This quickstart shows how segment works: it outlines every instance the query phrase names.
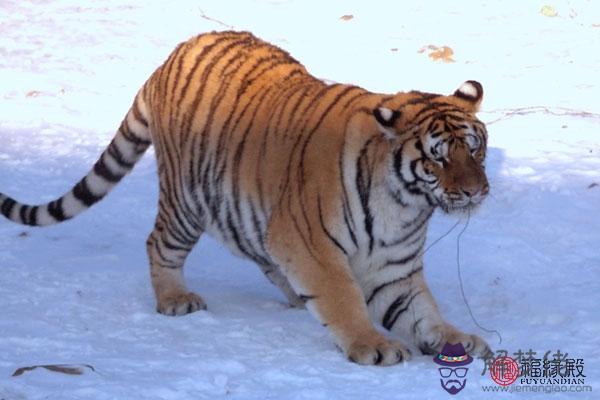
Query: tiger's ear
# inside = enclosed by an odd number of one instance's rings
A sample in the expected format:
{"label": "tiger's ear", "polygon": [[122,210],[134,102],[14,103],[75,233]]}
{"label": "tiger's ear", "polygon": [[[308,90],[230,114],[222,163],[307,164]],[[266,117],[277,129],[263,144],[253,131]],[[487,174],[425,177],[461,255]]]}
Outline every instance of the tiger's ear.
{"label": "tiger's ear", "polygon": [[455,91],[453,95],[458,98],[462,100],[469,110],[473,112],[477,112],[483,98],[483,89],[482,85],[478,81],[470,80],[465,82]]}
{"label": "tiger's ear", "polygon": [[400,112],[396,110],[392,110],[388,108],[382,107],[378,107],[373,110],[373,114],[377,125],[379,129],[388,139],[394,139],[397,135],[396,131],[394,127],[395,123],[400,116]]}

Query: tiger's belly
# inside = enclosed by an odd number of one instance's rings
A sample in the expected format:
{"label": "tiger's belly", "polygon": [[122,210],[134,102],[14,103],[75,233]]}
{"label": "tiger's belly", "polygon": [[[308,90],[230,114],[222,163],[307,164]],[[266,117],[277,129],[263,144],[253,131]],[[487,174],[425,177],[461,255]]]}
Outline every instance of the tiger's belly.
{"label": "tiger's belly", "polygon": [[[257,208],[255,204],[249,200],[236,202],[232,197],[219,200],[220,205],[217,211],[206,210],[207,217],[204,231],[231,251],[234,255],[251,260],[260,265],[269,265],[273,263],[267,251],[265,243],[268,220],[268,215]],[[201,205],[204,209],[208,207]]]}

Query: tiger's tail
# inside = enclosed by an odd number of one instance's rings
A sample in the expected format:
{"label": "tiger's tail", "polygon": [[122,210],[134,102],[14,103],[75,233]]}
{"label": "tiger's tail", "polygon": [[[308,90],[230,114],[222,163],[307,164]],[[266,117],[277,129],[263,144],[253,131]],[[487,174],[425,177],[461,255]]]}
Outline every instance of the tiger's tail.
{"label": "tiger's tail", "polygon": [[0,192],[0,211],[6,218],[17,223],[32,226],[43,226],[55,224],[73,218],[106,196],[110,191],[126,174],[130,172],[136,163],[151,144],[151,140],[147,120],[140,107],[141,98],[137,97],[132,106],[109,145],[103,152],[89,173],[84,177],[68,192],[61,197],[46,204],[32,206],[32,205],[23,204],[5,195]]}

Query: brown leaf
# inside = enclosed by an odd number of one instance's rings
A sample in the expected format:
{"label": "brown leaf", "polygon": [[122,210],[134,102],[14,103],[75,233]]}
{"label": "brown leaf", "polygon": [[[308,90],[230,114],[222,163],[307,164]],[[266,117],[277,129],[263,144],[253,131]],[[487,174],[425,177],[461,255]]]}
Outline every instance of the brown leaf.
{"label": "brown leaf", "polygon": [[440,47],[433,45],[427,45],[418,50],[418,53],[422,54],[426,51],[430,51],[428,55],[432,60],[437,61],[442,61],[448,63],[456,61],[452,57],[454,53],[451,47],[445,46]]}
{"label": "brown leaf", "polygon": [[34,90],[30,91],[26,94],[26,97],[36,97],[40,95],[41,93],[41,92]]}
{"label": "brown leaf", "polygon": [[56,372],[71,375],[82,375],[84,372],[84,368],[87,368],[95,372],[95,370],[93,366],[85,364],[80,365],[38,365],[18,368],[12,375],[14,377],[19,376],[26,372],[31,371],[38,368],[43,368],[53,372]]}
{"label": "brown leaf", "polygon": [[355,17],[353,15],[349,14],[348,15],[344,15],[340,17],[340,20],[347,21],[351,20]]}

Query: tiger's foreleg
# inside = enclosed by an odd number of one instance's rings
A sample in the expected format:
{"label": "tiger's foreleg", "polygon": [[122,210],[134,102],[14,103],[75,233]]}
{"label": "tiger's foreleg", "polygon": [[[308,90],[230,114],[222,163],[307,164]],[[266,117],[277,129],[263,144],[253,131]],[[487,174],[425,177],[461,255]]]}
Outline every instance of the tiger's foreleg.
{"label": "tiger's foreleg", "polygon": [[438,353],[446,342],[453,344],[462,343],[467,352],[475,356],[485,356],[490,353],[490,349],[486,342],[477,335],[464,333],[459,330],[452,325],[444,321],[424,279],[422,268],[418,268],[405,279],[398,279],[396,283],[385,287],[384,292],[378,294],[369,304],[369,309],[373,318],[381,322],[384,327],[405,337],[411,337],[415,345],[420,349],[423,354],[433,354]]}
{"label": "tiger's foreleg", "polygon": [[149,258],[152,284],[155,292],[158,312],[167,315],[182,315],[202,309],[206,309],[206,305],[200,296],[187,290],[183,275],[183,267],[185,259],[202,234],[201,230],[186,221],[182,214],[176,215],[179,211],[169,207],[161,201],[159,205],[159,211],[154,228],[147,241],[147,251]]}
{"label": "tiger's foreleg", "polygon": [[375,329],[370,319],[361,289],[352,276],[350,268],[342,253],[325,239],[316,236],[311,238],[311,248],[306,246],[302,236],[298,231],[288,228],[294,224],[283,220],[273,221],[270,225],[267,243],[272,257],[281,265],[282,271],[299,297],[306,302],[306,307],[333,335],[336,342],[351,361],[367,365],[391,365],[410,358],[410,353],[402,343],[388,339]]}

